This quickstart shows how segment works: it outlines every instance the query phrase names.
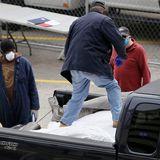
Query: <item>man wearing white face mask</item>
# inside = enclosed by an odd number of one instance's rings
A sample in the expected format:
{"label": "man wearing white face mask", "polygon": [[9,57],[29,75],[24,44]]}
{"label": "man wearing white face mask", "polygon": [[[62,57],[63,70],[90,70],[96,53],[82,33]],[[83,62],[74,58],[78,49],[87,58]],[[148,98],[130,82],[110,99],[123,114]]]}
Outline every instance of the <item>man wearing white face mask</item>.
{"label": "man wearing white face mask", "polygon": [[1,41],[0,67],[0,123],[1,123],[3,127],[11,127],[20,124],[26,124],[31,121],[32,121],[32,114],[37,119],[39,107],[39,98],[33,73],[31,65],[29,61],[18,53],[15,52],[15,47],[12,41],[8,39],[5,39]]}
{"label": "man wearing white face mask", "polygon": [[126,45],[127,60],[125,60],[122,64],[121,61],[116,61],[117,54],[115,50],[113,51],[112,56],[110,60],[110,64],[112,65],[113,70],[115,79],[117,80],[119,85],[121,88],[122,92],[126,92],[133,91],[150,82],[151,78],[149,67],[147,61],[147,57],[145,49],[133,38],[131,37],[129,29],[126,27],[123,26],[119,28],[119,30],[121,34],[124,39],[125,47]]}

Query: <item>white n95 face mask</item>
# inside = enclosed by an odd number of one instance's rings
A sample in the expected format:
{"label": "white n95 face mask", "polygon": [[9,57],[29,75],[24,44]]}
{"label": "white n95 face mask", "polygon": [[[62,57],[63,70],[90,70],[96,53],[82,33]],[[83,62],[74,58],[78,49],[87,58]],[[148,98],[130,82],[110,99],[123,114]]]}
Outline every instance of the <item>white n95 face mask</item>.
{"label": "white n95 face mask", "polygon": [[15,56],[15,53],[12,51],[11,51],[5,55],[5,57],[7,61],[11,61],[14,60]]}

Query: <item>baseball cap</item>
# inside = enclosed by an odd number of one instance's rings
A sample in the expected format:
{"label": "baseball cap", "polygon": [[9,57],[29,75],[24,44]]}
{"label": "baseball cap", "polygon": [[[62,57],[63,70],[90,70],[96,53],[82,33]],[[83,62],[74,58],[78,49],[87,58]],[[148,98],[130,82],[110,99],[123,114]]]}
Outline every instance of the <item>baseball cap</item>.
{"label": "baseball cap", "polygon": [[15,49],[14,43],[9,39],[3,39],[1,42],[0,46],[1,48],[2,54],[8,53],[7,52]]}
{"label": "baseball cap", "polygon": [[91,4],[91,7],[99,6],[105,9],[105,1],[103,0],[93,0]]}
{"label": "baseball cap", "polygon": [[128,28],[124,26],[120,27],[118,29],[122,36],[129,36],[130,34],[130,32]]}

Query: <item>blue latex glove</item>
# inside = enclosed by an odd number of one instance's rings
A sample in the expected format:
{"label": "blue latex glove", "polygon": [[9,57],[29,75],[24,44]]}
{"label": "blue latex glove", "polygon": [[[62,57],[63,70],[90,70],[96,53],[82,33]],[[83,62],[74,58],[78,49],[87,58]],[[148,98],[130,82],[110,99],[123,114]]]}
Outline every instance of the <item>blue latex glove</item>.
{"label": "blue latex glove", "polygon": [[116,66],[121,66],[123,63],[124,59],[119,56],[117,56],[115,60],[115,61]]}

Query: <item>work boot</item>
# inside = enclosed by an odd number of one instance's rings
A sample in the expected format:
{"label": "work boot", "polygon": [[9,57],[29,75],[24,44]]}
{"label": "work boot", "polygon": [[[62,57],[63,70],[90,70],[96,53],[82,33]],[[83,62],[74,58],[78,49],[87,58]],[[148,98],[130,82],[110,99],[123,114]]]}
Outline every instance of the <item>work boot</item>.
{"label": "work boot", "polygon": [[118,124],[118,121],[113,121],[112,127],[115,128],[117,128]]}

